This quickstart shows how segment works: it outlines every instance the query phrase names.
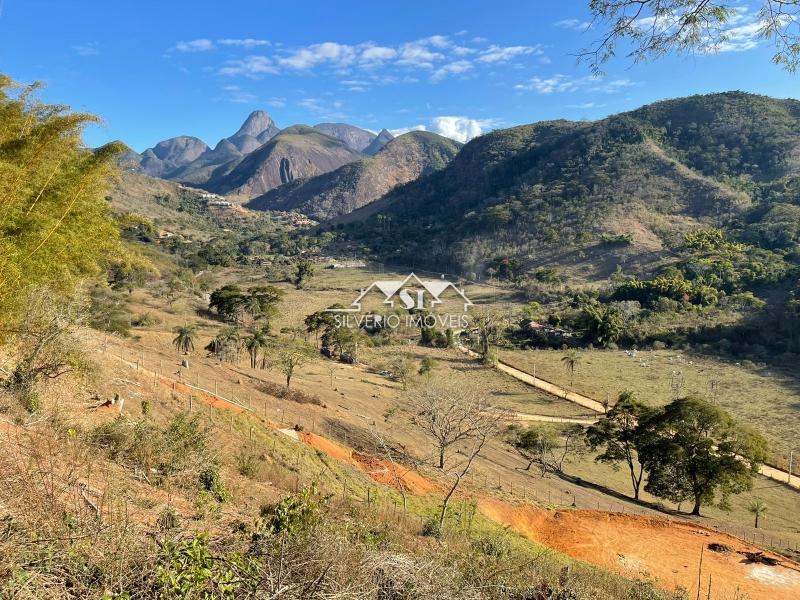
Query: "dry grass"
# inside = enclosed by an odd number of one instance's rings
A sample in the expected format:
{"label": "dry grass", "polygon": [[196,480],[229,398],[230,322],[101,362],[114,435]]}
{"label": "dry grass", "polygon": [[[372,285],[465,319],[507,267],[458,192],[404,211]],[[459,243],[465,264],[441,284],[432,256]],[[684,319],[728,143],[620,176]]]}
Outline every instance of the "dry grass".
{"label": "dry grass", "polygon": [[[744,423],[756,427],[769,441],[774,461],[784,468],[788,466],[789,450],[797,448],[797,428],[800,421],[800,386],[791,374],[776,368],[749,366],[686,352],[663,350],[638,351],[634,357],[622,351],[587,350],[579,352],[580,360],[575,370],[574,389],[601,401],[608,398],[613,402],[619,393],[627,389],[635,392],[642,400],[654,405],[664,405],[676,396],[673,382],[682,382],[677,392],[681,395],[695,394],[714,400]],[[565,352],[553,350],[501,351],[501,359],[531,373],[535,364],[537,375],[569,389],[570,377],[561,360]]]}

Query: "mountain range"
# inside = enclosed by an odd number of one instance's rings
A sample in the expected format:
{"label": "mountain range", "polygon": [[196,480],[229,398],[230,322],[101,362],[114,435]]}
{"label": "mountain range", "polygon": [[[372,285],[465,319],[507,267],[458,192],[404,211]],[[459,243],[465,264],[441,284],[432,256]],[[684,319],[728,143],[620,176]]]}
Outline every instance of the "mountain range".
{"label": "mountain range", "polygon": [[122,163],[126,168],[140,171],[148,175],[200,187],[216,193],[230,194],[251,198],[298,178],[307,178],[334,170],[345,164],[359,160],[365,155],[374,155],[394,137],[385,129],[378,134],[344,123],[322,123],[315,126],[295,125],[281,130],[266,112],[258,110],[251,113],[234,134],[221,140],[212,148],[200,139],[192,136],[180,136],[161,141],[140,154],[129,152],[123,158]]}
{"label": "mountain range", "polygon": [[291,210],[301,212],[317,220],[326,220],[346,214],[368,205],[398,185],[406,183],[445,167],[460,150],[460,143],[430,132],[414,131],[392,139],[374,155],[344,165],[333,171],[305,179],[297,179],[276,187],[249,202],[246,207],[263,210]]}

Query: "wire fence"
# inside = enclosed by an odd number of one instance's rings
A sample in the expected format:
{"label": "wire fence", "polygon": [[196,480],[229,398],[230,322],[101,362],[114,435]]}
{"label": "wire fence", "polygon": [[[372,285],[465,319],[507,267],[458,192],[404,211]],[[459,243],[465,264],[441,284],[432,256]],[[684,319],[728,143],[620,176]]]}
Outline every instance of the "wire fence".
{"label": "wire fence", "polygon": [[[184,375],[180,369],[178,379],[164,372],[163,360],[146,363],[142,355],[126,354],[121,347],[110,354],[137,371],[148,381],[152,376],[153,390],[168,390],[174,398],[182,399],[188,411],[202,410],[206,405],[210,415],[215,408],[224,410],[224,405],[214,405],[213,401],[230,404],[242,411],[270,421],[279,428],[310,432],[341,443],[349,448],[354,441],[347,428],[323,418],[318,418],[313,412],[298,410],[294,411],[271,404],[271,400],[244,390],[242,386],[220,379],[203,377],[198,373]],[[580,499],[568,490],[555,490],[532,483],[516,484],[500,471],[475,470],[467,479],[465,487],[474,493],[501,492],[513,501],[530,502],[560,508],[589,510],[657,518],[660,512],[658,507],[638,506],[632,502],[617,502],[607,499]],[[800,541],[779,535],[746,527],[716,523],[709,527],[752,544],[784,551],[800,552]],[[370,509],[383,495],[379,486],[356,489],[345,480],[341,492],[342,500],[363,503]],[[294,476],[295,491],[312,482],[304,482],[300,473]],[[234,424],[234,415],[230,413],[228,422],[230,429]],[[393,512],[398,510],[398,500],[393,498]],[[248,435],[252,441],[254,432],[252,424]]]}

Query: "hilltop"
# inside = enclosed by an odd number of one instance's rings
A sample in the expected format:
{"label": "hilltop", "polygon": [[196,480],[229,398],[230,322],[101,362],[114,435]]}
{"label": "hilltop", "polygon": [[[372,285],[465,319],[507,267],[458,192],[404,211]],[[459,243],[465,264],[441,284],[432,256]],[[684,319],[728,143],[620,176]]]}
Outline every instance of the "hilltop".
{"label": "hilltop", "polygon": [[328,173],[309,178],[296,180],[280,186],[250,201],[246,207],[261,210],[296,210],[319,220],[328,219],[352,212],[369,204],[395,187],[445,167],[459,151],[462,144],[429,132],[411,132],[391,140],[372,157],[364,158]]}

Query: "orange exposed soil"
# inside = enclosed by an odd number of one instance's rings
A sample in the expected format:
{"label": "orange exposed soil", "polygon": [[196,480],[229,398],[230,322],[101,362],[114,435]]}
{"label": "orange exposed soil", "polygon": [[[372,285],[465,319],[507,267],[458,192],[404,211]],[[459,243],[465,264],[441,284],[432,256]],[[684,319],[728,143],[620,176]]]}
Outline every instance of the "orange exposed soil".
{"label": "orange exposed soil", "polygon": [[353,452],[352,456],[361,468],[374,480],[382,484],[396,488],[401,488],[416,495],[422,495],[438,491],[438,486],[414,471],[382,459]]}
{"label": "orange exposed soil", "polygon": [[353,465],[366,473],[377,482],[398,489],[402,489],[417,495],[424,495],[438,490],[438,486],[414,471],[380,458],[364,455],[341,446],[321,436],[308,432],[299,432],[298,436],[301,441],[313,447],[336,459]]}
{"label": "orange exposed soil", "polygon": [[189,394],[203,402],[217,409],[229,410],[235,413],[239,413],[243,412],[243,408],[223,399],[218,396],[198,390],[168,378],[160,377],[161,384],[183,394]]}
{"label": "orange exposed soil", "polygon": [[313,447],[338,460],[352,464],[357,464],[353,459],[351,450],[345,448],[325,438],[309,432],[299,432],[299,437],[301,441]]}
{"label": "orange exposed soil", "polygon": [[[630,577],[651,579],[668,590],[680,586],[689,590],[689,597],[695,598],[699,580],[701,597],[707,597],[710,577],[712,598],[727,599],[745,595],[752,600],[793,600],[800,597],[800,564],[766,553],[780,560],[782,566],[770,566],[749,562],[741,552],[760,550],[736,538],[687,522],[674,521],[665,519],[582,510],[549,511],[529,506],[515,506],[495,500],[485,500],[480,503],[481,511],[488,517],[509,527],[519,533],[571,556]],[[708,549],[710,543],[724,544],[731,551],[715,552]],[[703,553],[701,570],[700,565],[701,548]]]}

